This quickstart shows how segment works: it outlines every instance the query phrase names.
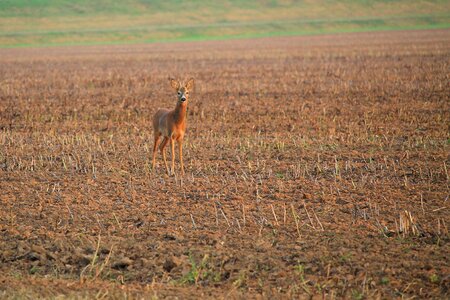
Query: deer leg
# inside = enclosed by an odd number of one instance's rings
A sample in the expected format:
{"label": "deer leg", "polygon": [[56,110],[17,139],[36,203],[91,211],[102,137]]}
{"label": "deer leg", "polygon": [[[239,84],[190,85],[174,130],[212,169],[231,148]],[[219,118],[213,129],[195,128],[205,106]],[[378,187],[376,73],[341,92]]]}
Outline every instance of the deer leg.
{"label": "deer leg", "polygon": [[154,141],[153,153],[152,162],[152,170],[156,169],[155,168],[156,158],[156,154],[159,141],[161,135],[155,132]]}
{"label": "deer leg", "polygon": [[182,139],[178,140],[179,152],[179,156],[181,167],[181,172],[183,176],[185,174],[184,169],[183,161],[182,148],[182,140],[180,140]]}
{"label": "deer leg", "polygon": [[174,170],[175,156],[174,141],[172,137],[170,139],[171,152],[172,156],[172,161],[171,172],[174,176]]}
{"label": "deer leg", "polygon": [[168,172],[170,175],[169,170],[166,157],[165,148],[168,142],[168,137],[164,137],[164,138],[160,146],[160,151],[162,152],[163,158],[167,172]]}

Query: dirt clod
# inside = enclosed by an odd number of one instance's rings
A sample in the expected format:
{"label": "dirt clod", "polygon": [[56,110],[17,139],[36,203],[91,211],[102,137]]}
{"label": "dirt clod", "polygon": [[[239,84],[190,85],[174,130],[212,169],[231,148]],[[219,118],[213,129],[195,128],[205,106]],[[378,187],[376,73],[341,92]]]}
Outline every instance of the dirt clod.
{"label": "dirt clod", "polygon": [[125,269],[129,267],[129,266],[133,264],[133,262],[130,258],[124,257],[111,264],[114,269]]}

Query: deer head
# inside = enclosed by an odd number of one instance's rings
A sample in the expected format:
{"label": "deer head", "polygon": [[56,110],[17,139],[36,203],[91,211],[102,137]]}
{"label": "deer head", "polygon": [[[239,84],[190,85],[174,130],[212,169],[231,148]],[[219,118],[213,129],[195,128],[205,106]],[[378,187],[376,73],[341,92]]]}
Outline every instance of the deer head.
{"label": "deer head", "polygon": [[178,101],[181,103],[187,103],[187,102],[189,98],[189,92],[193,89],[194,85],[194,80],[193,78],[189,79],[187,83],[183,85],[178,81],[172,78],[169,78],[170,83],[177,93]]}

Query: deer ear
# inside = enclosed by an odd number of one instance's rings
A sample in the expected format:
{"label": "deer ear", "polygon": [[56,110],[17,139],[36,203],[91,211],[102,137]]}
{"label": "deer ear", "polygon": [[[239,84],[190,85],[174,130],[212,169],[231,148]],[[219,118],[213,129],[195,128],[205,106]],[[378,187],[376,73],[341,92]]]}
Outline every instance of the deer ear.
{"label": "deer ear", "polygon": [[194,79],[192,78],[190,78],[188,82],[187,82],[185,86],[188,90],[192,90],[194,86]]}
{"label": "deer ear", "polygon": [[178,90],[180,86],[179,82],[174,79],[169,77],[169,80],[172,87],[173,88],[176,90]]}

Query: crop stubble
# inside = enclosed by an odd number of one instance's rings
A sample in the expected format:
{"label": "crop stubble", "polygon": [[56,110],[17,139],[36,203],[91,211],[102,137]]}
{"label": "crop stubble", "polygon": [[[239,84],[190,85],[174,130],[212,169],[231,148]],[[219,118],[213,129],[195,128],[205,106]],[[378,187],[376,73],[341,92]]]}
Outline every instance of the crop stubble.
{"label": "crop stubble", "polygon": [[[114,297],[148,295],[160,297],[206,295],[284,297],[388,297],[415,296],[439,298],[448,295],[449,279],[448,211],[449,179],[448,137],[450,118],[449,86],[450,30],[350,34],[211,42],[0,50],[0,188],[0,295],[105,295]],[[176,100],[167,80],[168,75],[196,78],[196,87],[188,108],[188,128],[184,149],[186,177],[167,177],[159,154],[156,173],[149,170],[152,142],[151,117],[158,107],[172,107]]]}

